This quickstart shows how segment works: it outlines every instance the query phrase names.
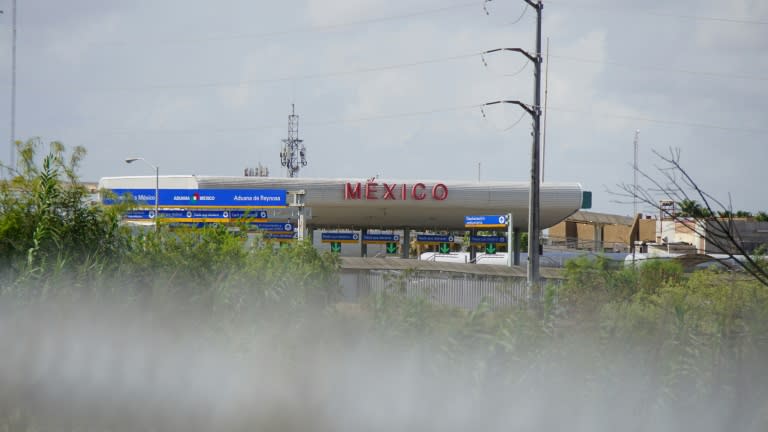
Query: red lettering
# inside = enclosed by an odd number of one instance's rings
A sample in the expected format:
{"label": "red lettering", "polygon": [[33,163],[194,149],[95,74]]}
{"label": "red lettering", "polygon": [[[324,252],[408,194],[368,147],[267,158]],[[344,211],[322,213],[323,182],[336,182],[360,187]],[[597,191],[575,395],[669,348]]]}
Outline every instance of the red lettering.
{"label": "red lettering", "polygon": [[361,184],[358,182],[353,188],[351,183],[346,183],[345,192],[345,197],[344,195],[345,200],[356,199],[361,199]]}
{"label": "red lettering", "polygon": [[375,200],[379,198],[374,194],[376,193],[378,184],[374,182],[370,182],[366,184],[366,192],[365,194],[366,200]]}
{"label": "red lettering", "polygon": [[[344,189],[344,200],[358,200],[362,199],[371,200],[397,200],[396,192],[399,185],[400,188],[400,200],[406,200],[410,198],[419,201],[426,199],[427,195],[426,188],[428,187],[423,183],[417,183],[410,187],[406,184],[395,184],[368,182],[364,185],[364,194],[361,182],[353,183],[346,182]],[[447,199],[449,195],[448,187],[443,183],[436,183],[431,189],[431,198],[437,201],[443,201]],[[380,192],[380,186],[383,186],[383,191]]]}
{"label": "red lettering", "polygon": [[395,184],[391,185],[391,186],[386,183],[383,183],[384,188],[384,192],[383,199],[385,200],[389,199],[391,200],[395,200],[394,191],[397,185]]}
{"label": "red lettering", "polygon": [[[422,183],[417,183],[412,187],[411,194],[412,198],[416,200],[424,200],[426,196],[427,195],[423,192],[426,186]],[[417,193],[417,189],[418,189],[422,192]]]}
{"label": "red lettering", "polygon": [[432,198],[440,201],[445,200],[448,196],[448,189],[446,185],[442,183],[438,183],[432,187]]}

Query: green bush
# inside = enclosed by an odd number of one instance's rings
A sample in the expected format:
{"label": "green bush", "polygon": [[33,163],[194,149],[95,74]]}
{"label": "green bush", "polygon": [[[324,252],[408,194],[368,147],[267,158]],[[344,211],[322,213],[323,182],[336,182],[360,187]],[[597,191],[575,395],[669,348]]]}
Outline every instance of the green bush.
{"label": "green bush", "polygon": [[108,209],[88,203],[88,192],[78,181],[76,170],[85,152],[84,148],[76,147],[67,160],[65,147],[57,142],[51,143],[49,152],[37,167],[36,156],[42,144],[39,139],[33,139],[17,144],[20,157],[19,169],[10,181],[4,182],[0,188],[0,272],[6,287],[22,280],[44,281],[52,277],[72,277],[79,283],[118,261],[123,252],[124,238],[118,225],[120,208]]}
{"label": "green bush", "polygon": [[79,181],[76,171],[86,151],[77,146],[69,157],[62,143],[51,143],[49,153],[39,161],[37,154],[43,145],[39,138],[17,144],[20,156],[19,169],[11,181],[2,183],[0,194],[0,292],[22,296],[31,302],[61,292],[65,295],[76,290],[90,296],[103,295],[122,301],[183,306],[192,304],[207,311],[226,310],[230,312],[268,305],[326,304],[334,300],[338,286],[338,257],[320,253],[307,243],[288,244],[282,247],[258,237],[256,242],[249,244],[243,231],[222,227],[188,230],[164,227],[159,231],[120,226],[121,214],[130,208],[130,204],[106,207],[90,202],[88,192]]}

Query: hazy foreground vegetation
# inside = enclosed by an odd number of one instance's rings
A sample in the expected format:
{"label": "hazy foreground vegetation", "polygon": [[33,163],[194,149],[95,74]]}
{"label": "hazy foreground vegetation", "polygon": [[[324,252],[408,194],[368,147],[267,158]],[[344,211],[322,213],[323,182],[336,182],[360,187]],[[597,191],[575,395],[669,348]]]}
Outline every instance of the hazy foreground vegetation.
{"label": "hazy foreground vegetation", "polygon": [[22,172],[0,191],[0,431],[202,430],[307,430],[340,431],[381,430],[503,430],[764,431],[768,424],[768,289],[741,274],[708,270],[687,274],[675,263],[657,262],[634,269],[616,268],[607,260],[569,262],[563,285],[546,287],[542,301],[528,307],[494,310],[484,306],[469,312],[436,307],[424,299],[407,299],[398,295],[403,278],[393,277],[390,293],[373,297],[361,305],[338,304],[338,258],[303,243],[281,246],[256,238],[254,242],[222,228],[190,231],[132,231],[118,224],[120,209],[89,206],[75,175],[83,150],[76,149],[69,158],[58,143],[44,160],[35,163],[36,140],[22,145]]}

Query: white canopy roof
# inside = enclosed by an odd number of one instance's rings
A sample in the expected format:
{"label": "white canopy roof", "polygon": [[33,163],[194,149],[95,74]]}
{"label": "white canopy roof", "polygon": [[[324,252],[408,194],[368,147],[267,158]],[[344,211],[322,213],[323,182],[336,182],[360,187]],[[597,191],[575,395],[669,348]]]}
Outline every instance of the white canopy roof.
{"label": "white canopy roof", "polygon": [[[308,221],[308,227],[325,228],[390,228],[445,229],[455,230],[464,228],[464,216],[513,214],[513,226],[526,231],[528,224],[528,182],[472,182],[425,180],[377,179],[329,179],[250,177],[190,176],[160,176],[159,183],[161,189],[283,189],[289,191],[305,191],[305,206],[311,209],[311,217]],[[541,214],[540,219],[542,229],[552,226],[579,210],[582,204],[583,189],[579,183],[543,183],[540,189]],[[99,183],[99,189],[155,189],[155,176],[103,177]]]}

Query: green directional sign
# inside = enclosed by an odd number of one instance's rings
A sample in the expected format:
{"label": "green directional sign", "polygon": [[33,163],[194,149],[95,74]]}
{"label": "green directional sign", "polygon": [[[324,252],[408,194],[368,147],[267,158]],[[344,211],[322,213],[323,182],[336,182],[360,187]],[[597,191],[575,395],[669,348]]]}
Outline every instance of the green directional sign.
{"label": "green directional sign", "polygon": [[387,254],[396,254],[397,252],[397,243],[391,242],[390,242],[386,244],[386,250]]}
{"label": "green directional sign", "polygon": [[331,250],[332,252],[339,253],[341,252],[341,242],[331,242],[330,244]]}
{"label": "green directional sign", "polygon": [[485,249],[485,253],[491,255],[495,254],[497,249],[496,245],[492,243],[488,243],[490,244],[486,244]]}
{"label": "green directional sign", "polygon": [[450,247],[449,243],[440,243],[439,248],[439,252],[443,254],[447,254],[450,253]]}

